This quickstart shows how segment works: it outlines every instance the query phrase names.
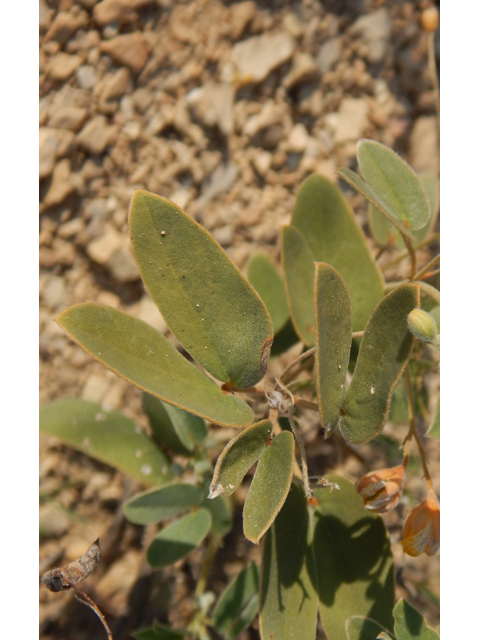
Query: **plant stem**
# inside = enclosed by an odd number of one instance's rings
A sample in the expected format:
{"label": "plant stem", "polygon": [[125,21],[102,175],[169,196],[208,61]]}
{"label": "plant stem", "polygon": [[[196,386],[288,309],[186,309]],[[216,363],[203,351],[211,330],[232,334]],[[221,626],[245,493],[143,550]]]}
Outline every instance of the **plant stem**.
{"label": "plant stem", "polygon": [[364,334],[364,331],[357,331],[352,333],[352,339],[358,338],[362,338]]}
{"label": "plant stem", "polygon": [[217,542],[214,537],[215,536],[209,535],[208,542],[206,551],[199,578],[196,587],[195,592],[195,596],[198,597],[204,593],[206,585],[208,574],[212,563],[218,548]]}
{"label": "plant stem", "polygon": [[80,594],[81,594],[82,598],[81,598],[76,594],[73,596],[80,602],[94,611],[101,621],[105,629],[107,636],[109,640],[113,640],[113,636],[111,631],[107,623],[105,618],[93,600],[83,591],[74,585],[72,583],[71,587]]}
{"label": "plant stem", "polygon": [[319,409],[318,404],[314,402],[307,400],[297,396],[294,396],[294,400],[295,406],[298,406],[316,411],[320,410]]}
{"label": "plant stem", "polygon": [[301,354],[287,366],[280,376],[280,380],[283,381],[286,375],[292,370],[294,366],[301,362],[315,353],[315,348],[311,348]]}
{"label": "plant stem", "polygon": [[407,460],[408,460],[409,443],[413,436],[417,444],[426,481],[430,492],[434,493],[433,486],[427,464],[425,452],[420,438],[417,431],[415,421],[413,389],[409,365],[407,365],[405,372],[406,377],[407,395],[408,404],[409,422],[410,426],[405,443]]}
{"label": "plant stem", "polygon": [[[415,245],[413,249],[417,250],[426,246],[436,241],[440,238],[440,232],[437,232],[432,236]],[[385,271],[392,266],[403,260],[404,258],[409,256],[409,251],[405,251],[393,259],[388,263],[382,267],[382,270]]]}
{"label": "plant stem", "polygon": [[301,459],[302,474],[306,497],[308,498],[312,497],[312,492],[309,481],[308,474],[308,469],[307,465],[306,454],[303,442],[299,433],[296,427],[293,416],[294,406],[290,405],[288,409],[288,417],[291,428],[299,447]]}
{"label": "plant stem", "polygon": [[437,264],[440,260],[440,254],[436,256],[431,260],[420,270],[411,277],[412,281],[418,280],[422,278],[426,273],[428,273],[431,268]]}
{"label": "plant stem", "polygon": [[402,234],[402,237],[407,249],[410,256],[411,262],[411,279],[413,279],[416,273],[417,268],[416,257],[415,251],[410,241],[406,236]]}
{"label": "plant stem", "polygon": [[440,268],[427,273],[422,276],[422,279],[426,279],[431,277],[440,273]]}

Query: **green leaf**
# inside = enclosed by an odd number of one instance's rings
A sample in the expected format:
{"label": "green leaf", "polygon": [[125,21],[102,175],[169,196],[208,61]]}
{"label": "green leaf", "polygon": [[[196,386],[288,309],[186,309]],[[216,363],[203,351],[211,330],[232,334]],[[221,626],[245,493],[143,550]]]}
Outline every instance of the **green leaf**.
{"label": "green leaf", "polygon": [[129,222],[132,245],[143,281],[170,329],[190,355],[217,379],[231,383],[238,388],[246,388],[255,385],[265,374],[273,336],[272,323],[263,302],[220,246],[208,232],[173,203],[161,197],[142,190],[136,190],[132,199],[129,214]]}
{"label": "green leaf", "polygon": [[426,435],[430,437],[440,439],[440,396],[438,396],[434,411],[432,418],[431,423],[427,432]]}
{"label": "green leaf", "polygon": [[245,537],[252,542],[256,544],[271,525],[284,503],[291,485],[294,465],[294,451],[295,445],[292,433],[285,430],[273,439],[271,446],[267,447],[260,457],[257,468],[246,498],[243,513],[243,525]]}
{"label": "green leaf", "polygon": [[315,493],[320,503],[314,514],[313,556],[321,619],[328,640],[345,640],[347,636],[345,628],[346,620],[354,616],[366,616],[391,631],[393,627],[394,583],[393,561],[388,534],[381,516],[365,511],[363,501],[350,481],[338,476],[328,476],[328,481],[339,484],[340,490],[329,493],[318,488]]}
{"label": "green leaf", "polygon": [[257,565],[252,562],[245,567],[230,583],[222,593],[215,607],[213,614],[213,623],[216,630],[222,632],[227,640],[232,640],[250,625],[257,614],[258,610],[259,573]]}
{"label": "green leaf", "polygon": [[316,328],[315,353],[317,396],[321,423],[329,433],[334,429],[340,416],[340,410],[345,394],[346,375],[349,362],[352,339],[352,314],[350,300],[347,288],[343,279],[335,269],[326,263],[315,263],[315,280],[314,295]]}
{"label": "green leaf", "polygon": [[203,508],[199,508],[164,528],[158,533],[148,548],[147,553],[147,559],[150,565],[154,568],[160,568],[173,564],[186,556],[201,543],[208,533],[211,527],[211,517],[209,511]]}
{"label": "green leaf", "polygon": [[387,206],[369,185],[363,180],[353,171],[347,168],[340,168],[337,173],[353,188],[366,198],[370,204],[374,205],[396,228],[400,230],[403,235],[414,241],[414,237],[412,231],[403,225],[403,223],[398,221],[395,213],[389,210]]}
{"label": "green leaf", "polygon": [[314,315],[313,292],[315,267],[313,255],[303,235],[294,226],[283,226],[282,231],[281,249],[282,253],[282,261],[285,278],[287,297],[293,325],[298,335],[307,346],[314,346]]}
{"label": "green leaf", "polygon": [[289,311],[283,279],[274,263],[267,255],[257,252],[252,255],[247,264],[247,277],[249,281],[264,302],[271,318],[275,335],[285,324],[289,317]]}
{"label": "green leaf", "polygon": [[210,488],[210,498],[212,499],[219,495],[230,496],[239,485],[248,471],[262,454],[271,435],[273,426],[269,420],[264,420],[252,425],[230,440],[217,460]]}
{"label": "green leaf", "polygon": [[[436,307],[440,305],[440,291],[434,287],[425,282],[418,282],[421,292],[422,306],[427,312]],[[427,306],[427,300],[429,304]]]}
{"label": "green leaf", "polygon": [[439,634],[435,631],[427,626],[426,622],[418,611],[403,599],[400,599],[393,610],[393,614],[395,619],[395,625],[394,629],[397,640],[439,640]]}
{"label": "green leaf", "polygon": [[391,216],[391,220],[402,232],[405,228],[413,231],[423,228],[428,223],[431,213],[428,199],[419,177],[407,163],[391,149],[374,140],[362,139],[357,142],[357,158],[360,170],[369,185],[385,205]]}
{"label": "green leaf", "polygon": [[133,421],[117,411],[106,411],[98,404],[88,402],[78,399],[66,399],[53,402],[40,409],[40,430],[59,439],[94,458],[110,465],[132,477],[148,484],[163,484],[173,478],[169,460],[153,441]]}
{"label": "green leaf", "polygon": [[146,629],[137,631],[131,635],[137,640],[183,640],[185,637],[185,632],[168,628],[159,624],[155,621],[153,627]]}
{"label": "green leaf", "polygon": [[188,484],[176,483],[157,489],[136,495],[124,504],[123,511],[126,518],[131,522],[137,524],[144,525],[152,523],[157,523],[183,512],[193,507],[198,507],[201,502],[201,495],[199,491],[195,486]]}
{"label": "green leaf", "polygon": [[[370,203],[368,212],[370,228],[375,239],[380,245],[394,245],[400,249],[404,249],[405,245],[398,230],[382,212]],[[421,173],[418,177],[425,191],[430,206],[431,214],[429,223],[420,229],[411,232],[414,240],[414,246],[427,238],[428,234],[434,231],[435,225],[439,210],[439,181],[437,176],[429,173]]]}
{"label": "green leaf", "polygon": [[377,640],[378,635],[383,632],[385,632],[385,629],[375,621],[363,616],[351,616],[346,622],[345,628],[346,632],[347,640]]}
{"label": "green leaf", "polygon": [[387,419],[393,390],[405,368],[412,352],[414,339],[408,328],[407,317],[410,312],[419,305],[420,298],[418,285],[408,283],[402,285],[384,297],[374,311],[366,326],[351,383],[346,393],[339,424],[341,432],[345,439],[352,443],[364,443],[374,438],[382,429]]}
{"label": "green leaf", "polygon": [[165,337],[145,322],[109,307],[90,303],[74,305],[56,317],[56,323],[91,356],[131,383],[171,404],[223,426],[243,427],[253,421],[253,412],[243,401],[231,395],[227,395],[209,378],[179,353]]}
{"label": "green leaf", "polygon": [[262,546],[259,619],[262,639],[314,640],[316,636],[318,602],[316,591],[311,578],[312,553],[310,545],[311,535],[310,520],[303,488],[293,483],[284,505],[265,537]]}
{"label": "green leaf", "polygon": [[364,235],[356,220],[353,212],[344,198],[339,188],[324,177],[313,175],[306,179],[300,188],[295,204],[291,224],[301,232],[309,246],[316,262],[326,262],[335,268],[345,281],[351,300],[353,320],[353,331],[363,330],[372,311],[384,293],[384,282],[382,274],[369,252]]}
{"label": "green leaf", "polygon": [[198,416],[189,413],[172,405],[162,402],[159,398],[143,392],[142,399],[142,407],[148,417],[154,439],[161,444],[166,446],[176,452],[187,455],[194,451],[195,446],[204,441],[208,434],[207,427],[204,420]]}

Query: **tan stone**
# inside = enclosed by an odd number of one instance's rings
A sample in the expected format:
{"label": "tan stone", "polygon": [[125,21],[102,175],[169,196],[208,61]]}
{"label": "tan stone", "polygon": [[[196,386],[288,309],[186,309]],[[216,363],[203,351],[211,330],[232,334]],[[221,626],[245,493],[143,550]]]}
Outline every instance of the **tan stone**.
{"label": "tan stone", "polygon": [[47,70],[51,78],[55,80],[61,81],[65,80],[74,73],[77,68],[82,64],[83,60],[81,56],[77,55],[70,55],[63,52],[59,52],[48,62]]}
{"label": "tan stone", "polygon": [[139,73],[144,67],[147,61],[149,54],[149,50],[144,37],[139,31],[134,33],[117,36],[108,41],[105,41],[100,44],[100,51],[109,55],[118,63],[126,66],[136,73]]}
{"label": "tan stone", "polygon": [[69,195],[73,192],[75,188],[70,179],[71,177],[71,165],[69,159],[63,159],[57,163],[53,172],[51,185],[44,199],[44,205],[49,206],[60,204]]}

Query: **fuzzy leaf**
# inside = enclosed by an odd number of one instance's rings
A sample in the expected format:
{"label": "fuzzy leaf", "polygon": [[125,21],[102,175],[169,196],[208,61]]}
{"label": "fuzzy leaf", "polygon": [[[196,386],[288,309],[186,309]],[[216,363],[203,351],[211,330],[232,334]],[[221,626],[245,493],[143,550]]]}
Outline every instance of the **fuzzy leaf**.
{"label": "fuzzy leaf", "polygon": [[285,278],[287,297],[293,325],[299,337],[309,347],[313,346],[315,329],[313,297],[314,275],[315,269],[313,255],[303,235],[294,226],[283,226],[282,231],[282,261]]}
{"label": "fuzzy leaf", "polygon": [[188,484],[176,483],[157,489],[136,495],[124,504],[123,511],[126,518],[133,523],[143,525],[160,522],[179,514],[193,507],[199,507],[201,500],[201,495],[199,491],[195,486]]}
{"label": "fuzzy leaf", "polygon": [[368,319],[375,306],[384,294],[384,282],[382,274],[369,252],[364,235],[356,220],[353,212],[344,198],[339,188],[324,177],[313,175],[306,179],[300,188],[295,204],[291,225],[301,232],[309,246],[315,261],[328,263],[336,269],[345,281],[351,299],[353,323],[353,331],[363,330]]}
{"label": "fuzzy leaf", "polygon": [[155,622],[154,623],[153,627],[137,631],[131,635],[136,640],[183,640],[185,637],[185,632],[163,626]]}
{"label": "fuzzy leaf", "polygon": [[204,441],[208,434],[207,427],[203,419],[176,407],[163,402],[159,398],[143,392],[142,399],[142,408],[148,416],[154,439],[161,444],[183,455],[192,453],[196,445]]}
{"label": "fuzzy leaf", "polygon": [[363,616],[352,616],[347,621],[345,627],[347,640],[377,640],[379,633],[385,633],[385,629],[375,621]]}
{"label": "fuzzy leaf", "polygon": [[273,336],[272,323],[263,302],[213,237],[202,227],[173,203],[157,195],[137,189],[131,201],[129,220],[132,245],[143,281],[170,329],[190,355],[220,381],[231,382],[238,388],[245,388],[255,385],[265,374]]}
{"label": "fuzzy leaf", "polygon": [[393,614],[395,619],[395,624],[394,629],[397,640],[439,640],[439,634],[428,626],[420,613],[405,600],[400,599],[393,610]]}
{"label": "fuzzy leaf", "polygon": [[199,508],[164,528],[158,533],[148,548],[147,553],[147,559],[150,565],[154,568],[160,568],[173,564],[187,555],[200,544],[208,533],[211,527],[211,517],[209,511],[203,508]]}
{"label": "fuzzy leaf", "polygon": [[210,488],[210,494],[211,498],[221,495],[230,496],[239,485],[248,471],[262,454],[270,437],[273,428],[271,422],[266,419],[252,425],[230,440],[217,460]]}
{"label": "fuzzy leaf", "polygon": [[431,217],[430,206],[427,196],[418,176],[408,164],[391,149],[376,141],[367,139],[362,139],[357,142],[357,158],[360,170],[369,185],[385,205],[393,217],[393,223],[413,231],[425,227]]}
{"label": "fuzzy leaf", "polygon": [[419,305],[420,296],[418,285],[406,283],[402,285],[384,297],[374,311],[365,329],[351,383],[346,393],[339,424],[341,432],[345,439],[352,443],[364,443],[374,438],[382,429],[387,419],[393,390],[408,362],[413,348],[414,338],[408,329],[407,317],[410,312]]}
{"label": "fuzzy leaf", "polygon": [[440,439],[440,396],[438,396],[434,411],[432,418],[431,423],[427,432],[426,435],[430,437]]}
{"label": "fuzzy leaf", "polygon": [[294,451],[295,445],[292,433],[285,430],[273,439],[271,446],[267,447],[260,457],[257,468],[246,498],[243,513],[243,525],[245,537],[252,542],[256,544],[271,525],[284,503],[291,485],[294,465]]}
{"label": "fuzzy leaf", "polygon": [[352,316],[350,300],[347,288],[343,279],[335,269],[326,263],[315,263],[315,282],[314,295],[316,327],[315,356],[317,395],[321,423],[329,434],[336,425],[340,416],[340,410],[345,394],[346,375],[349,361],[352,339]]}
{"label": "fuzzy leaf", "polygon": [[253,421],[253,412],[243,401],[233,396],[224,394],[216,384],[179,353],[167,339],[148,324],[115,309],[102,305],[87,303],[73,306],[57,316],[56,321],[63,330],[89,354],[129,382],[171,404],[223,426],[243,427]]}
{"label": "fuzzy leaf", "polygon": [[286,323],[289,317],[289,310],[286,295],[284,282],[276,266],[270,258],[264,254],[257,252],[250,257],[247,266],[247,277],[249,281],[264,302],[271,318],[275,335]]}
{"label": "fuzzy leaf", "polygon": [[213,622],[215,629],[223,634],[227,640],[232,640],[250,625],[258,612],[259,571],[257,565],[252,562],[245,567],[229,584],[220,596],[213,613]]}
{"label": "fuzzy leaf", "polygon": [[78,399],[64,399],[50,403],[40,409],[40,430],[59,439],[94,458],[110,465],[132,477],[148,484],[163,484],[173,478],[169,460],[153,441],[129,418],[117,411],[106,411],[98,404],[88,402]]}
{"label": "fuzzy leaf", "polygon": [[389,631],[393,628],[394,582],[393,562],[388,535],[381,516],[365,511],[363,501],[350,481],[337,476],[329,476],[328,480],[339,485],[341,490],[329,492],[318,488],[315,493],[320,503],[314,514],[313,556],[321,619],[328,640],[346,640],[345,621],[352,616],[364,616],[376,621]]}
{"label": "fuzzy leaf", "polygon": [[316,634],[318,603],[316,591],[312,581],[311,527],[303,488],[293,483],[284,505],[273,524],[268,531],[262,545],[262,555],[259,618],[261,635],[263,639],[315,640]]}
{"label": "fuzzy leaf", "polygon": [[212,521],[212,531],[223,537],[228,534],[232,527],[232,516],[229,501],[222,496],[218,496],[213,499],[208,498],[209,494],[209,479],[205,477],[202,489],[202,498],[201,507],[207,509],[210,513]]}

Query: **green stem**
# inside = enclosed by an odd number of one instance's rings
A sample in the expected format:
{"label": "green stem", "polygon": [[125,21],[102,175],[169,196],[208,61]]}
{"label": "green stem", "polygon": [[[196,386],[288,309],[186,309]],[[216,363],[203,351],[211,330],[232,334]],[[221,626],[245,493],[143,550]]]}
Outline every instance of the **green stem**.
{"label": "green stem", "polygon": [[208,543],[199,578],[196,586],[195,595],[198,598],[204,593],[208,576],[209,571],[214,558],[217,551],[218,545],[216,539],[211,534],[208,539]]}
{"label": "green stem", "polygon": [[440,254],[436,256],[431,260],[419,271],[412,276],[412,281],[418,280],[422,278],[425,274],[429,272],[431,268],[437,264],[440,260]]}
{"label": "green stem", "polygon": [[315,348],[311,348],[301,354],[287,366],[280,376],[280,380],[283,381],[286,375],[298,364],[315,353]]}
{"label": "green stem", "polygon": [[[440,239],[440,232],[438,232],[426,239],[415,245],[414,248],[416,250],[420,249]],[[399,255],[381,268],[385,271],[392,266],[400,262],[406,257],[410,255],[408,251],[404,251]]]}
{"label": "green stem", "polygon": [[301,468],[306,498],[312,498],[312,492],[309,481],[306,454],[303,442],[299,433],[296,427],[293,416],[294,406],[290,404],[288,411],[288,417],[291,428],[296,440],[299,447],[301,460]]}

